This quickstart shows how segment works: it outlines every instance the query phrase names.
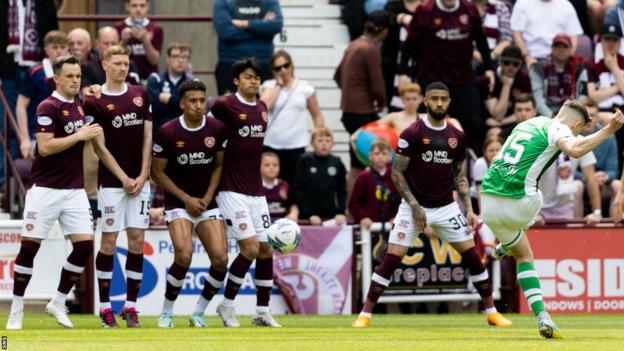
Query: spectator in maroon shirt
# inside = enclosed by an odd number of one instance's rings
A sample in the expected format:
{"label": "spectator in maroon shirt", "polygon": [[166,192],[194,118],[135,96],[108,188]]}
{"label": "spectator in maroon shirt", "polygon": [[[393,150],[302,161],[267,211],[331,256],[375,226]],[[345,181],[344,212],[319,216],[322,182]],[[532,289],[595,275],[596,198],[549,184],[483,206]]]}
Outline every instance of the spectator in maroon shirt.
{"label": "spectator in maroon shirt", "polygon": [[162,28],[145,17],[150,7],[149,0],[126,0],[126,9],[130,16],[123,21],[117,22],[114,26],[118,31],[121,37],[123,44],[126,45],[131,54],[130,59],[136,63],[140,78],[145,81],[151,73],[157,73],[163,41],[164,34]]}
{"label": "spectator in maroon shirt", "polygon": [[266,151],[262,153],[261,166],[261,172],[263,187],[265,191],[265,195],[269,208],[269,212],[272,220],[285,217],[297,220],[299,211],[296,205],[292,204],[290,197],[291,193],[289,183],[278,177],[280,170],[280,159],[276,153],[270,151]]}
{"label": "spectator in maroon shirt", "polygon": [[407,66],[410,59],[418,61],[417,75],[421,86],[427,86],[434,81],[441,81],[449,87],[452,104],[449,109],[449,114],[457,118],[464,127],[472,148],[480,151],[484,126],[480,112],[481,100],[476,82],[472,65],[473,50],[475,43],[483,60],[485,75],[489,81],[489,92],[494,88],[494,75],[489,47],[483,30],[481,17],[475,5],[466,0],[433,0],[419,6],[409,27],[409,33],[401,54],[401,62],[399,70],[401,83],[409,82]]}
{"label": "spectator in maroon shirt", "polygon": [[349,202],[349,209],[355,221],[360,223],[362,227],[369,229],[373,222],[380,222],[384,223],[389,221],[393,218],[397,212],[400,198],[392,181],[391,176],[391,148],[383,139],[373,142],[369,156],[371,163],[366,169],[358,174],[355,183]]}

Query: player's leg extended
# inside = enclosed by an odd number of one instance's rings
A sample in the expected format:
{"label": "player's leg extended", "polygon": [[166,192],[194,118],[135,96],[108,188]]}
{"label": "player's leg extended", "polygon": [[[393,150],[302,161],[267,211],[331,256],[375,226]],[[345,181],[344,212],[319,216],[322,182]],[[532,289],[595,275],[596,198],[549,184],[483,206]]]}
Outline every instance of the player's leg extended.
{"label": "player's leg extended", "polygon": [[462,266],[469,270],[470,280],[480,295],[486,309],[487,320],[490,325],[497,326],[509,326],[513,323],[504,317],[496,309],[492,295],[492,286],[487,269],[483,264],[475,248],[474,239],[449,243],[453,248],[461,254],[462,258]]}
{"label": "player's leg extended", "polygon": [[273,249],[267,241],[261,241],[259,253],[256,260],[255,275],[256,293],[257,299],[256,314],[252,315],[252,324],[257,326],[280,327],[282,326],[274,320],[271,314],[269,307],[270,298],[273,285]]}
{"label": "player's leg extended", "polygon": [[14,278],[13,297],[10,315],[6,325],[6,329],[22,329],[23,310],[24,308],[23,297],[33,272],[33,262],[41,244],[41,239],[23,237],[20,247],[20,250],[16,258],[14,268]]}
{"label": "player's leg extended", "polygon": [[524,294],[528,304],[533,312],[537,320],[540,334],[546,338],[565,338],[559,330],[546,310],[543,300],[540,280],[534,267],[533,256],[527,236],[521,233],[522,236],[515,245],[509,247],[517,263],[517,277],[520,287]]}
{"label": "player's leg extended", "polygon": [[173,328],[173,306],[184,283],[186,274],[191,263],[193,250],[192,245],[192,235],[193,225],[190,220],[183,218],[178,218],[171,221],[168,225],[170,235],[174,248],[174,261],[168,271],[166,279],[166,288],[163,306],[158,326],[162,328]]}
{"label": "player's leg extended", "polygon": [[207,252],[210,259],[211,265],[205,280],[204,286],[196,304],[195,309],[190,318],[190,325],[196,327],[207,327],[203,317],[206,308],[214,296],[222,286],[226,275],[228,259],[227,252],[227,240],[224,229],[224,225],[222,220],[207,220],[199,223],[196,228],[199,238]]}
{"label": "player's leg extended", "polygon": [[73,325],[67,316],[66,297],[74,285],[78,282],[86,264],[93,252],[93,234],[71,234],[69,237],[73,245],[73,249],[62,268],[58,289],[55,297],[50,301],[46,307],[46,312],[55,317],[58,323],[67,328],[73,328]]}
{"label": "player's leg extended", "polygon": [[358,317],[352,324],[352,327],[367,327],[372,316],[372,311],[378,300],[388,286],[392,275],[399,266],[409,247],[404,245],[389,243],[387,252],[381,264],[377,266],[372,276],[366,299],[365,300],[363,308]]}
{"label": "player's leg extended", "polygon": [[100,248],[96,256],[95,264],[99,295],[100,307],[100,316],[103,327],[119,327],[115,319],[110,300],[110,286],[113,272],[114,254],[116,247],[116,243],[118,232],[103,232],[101,237]]}
{"label": "player's leg extended", "polygon": [[138,316],[136,309],[136,303],[141,285],[143,274],[143,269],[144,253],[143,255],[145,230],[141,228],[127,228],[126,231],[128,238],[128,252],[125,266],[125,270],[127,283],[127,292],[126,301],[120,313],[122,317],[126,322],[128,327],[140,327]]}

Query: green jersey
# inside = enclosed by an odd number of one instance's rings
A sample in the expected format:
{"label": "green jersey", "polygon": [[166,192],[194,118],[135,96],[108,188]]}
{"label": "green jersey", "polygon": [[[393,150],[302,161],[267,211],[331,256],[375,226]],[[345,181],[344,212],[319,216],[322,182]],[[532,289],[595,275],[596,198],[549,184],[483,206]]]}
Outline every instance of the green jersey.
{"label": "green jersey", "polygon": [[539,179],[546,169],[554,162],[561,151],[557,148],[557,142],[560,138],[573,136],[569,127],[547,117],[536,117],[523,122],[516,126],[493,161],[482,182],[481,192],[510,198],[519,199],[536,193]]}

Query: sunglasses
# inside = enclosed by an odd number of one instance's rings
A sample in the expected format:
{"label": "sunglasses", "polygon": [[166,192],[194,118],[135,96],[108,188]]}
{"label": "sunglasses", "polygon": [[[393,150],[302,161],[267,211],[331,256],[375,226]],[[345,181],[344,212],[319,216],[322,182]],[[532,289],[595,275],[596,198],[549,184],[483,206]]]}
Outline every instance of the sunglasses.
{"label": "sunglasses", "polygon": [[285,63],[285,64],[278,66],[273,66],[273,70],[276,72],[278,72],[282,70],[282,69],[286,69],[286,70],[290,68],[291,64],[292,63]]}
{"label": "sunglasses", "polygon": [[510,66],[510,65],[514,67],[519,67],[521,64],[521,62],[513,60],[501,60],[501,64],[505,66]]}

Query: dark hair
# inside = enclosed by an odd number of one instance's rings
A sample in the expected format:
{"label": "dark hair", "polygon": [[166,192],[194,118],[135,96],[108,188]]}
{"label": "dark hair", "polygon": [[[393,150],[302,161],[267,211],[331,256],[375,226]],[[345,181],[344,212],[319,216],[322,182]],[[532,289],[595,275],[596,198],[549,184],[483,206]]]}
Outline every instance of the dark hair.
{"label": "dark hair", "polygon": [[185,93],[189,91],[201,91],[205,93],[206,93],[206,87],[204,83],[198,80],[188,80],[184,82],[183,82],[179,88],[178,91],[178,95],[180,99],[184,98]]}
{"label": "dark hair", "polygon": [[393,16],[389,12],[381,10],[377,10],[370,13],[367,17],[364,24],[364,32],[371,35],[376,36],[382,32],[385,29],[389,28],[392,24],[393,20]]}
{"label": "dark hair", "polygon": [[531,103],[534,109],[536,106],[535,102],[531,93],[523,93],[519,94],[515,97],[514,106],[519,103],[524,103],[531,102]]}
{"label": "dark hair", "polygon": [[563,112],[568,112],[565,110],[572,110],[579,114],[583,119],[585,124],[591,121],[591,119],[587,111],[587,110],[583,104],[577,100],[573,99],[569,99],[564,102],[564,103],[562,107]]}
{"label": "dark hair", "polygon": [[431,83],[426,87],[425,94],[432,90],[443,90],[449,92],[449,88],[443,83],[439,81],[436,81]]}
{"label": "dark hair", "polygon": [[252,57],[250,58],[245,58],[235,62],[231,67],[232,78],[239,78],[239,75],[244,71],[250,67],[258,76],[262,76],[262,70],[256,58]]}
{"label": "dark hair", "polygon": [[75,64],[80,65],[80,63],[78,59],[71,55],[68,54],[57,58],[52,67],[53,69],[53,73],[55,74],[59,74],[62,69],[63,65],[68,64],[72,65]]}

